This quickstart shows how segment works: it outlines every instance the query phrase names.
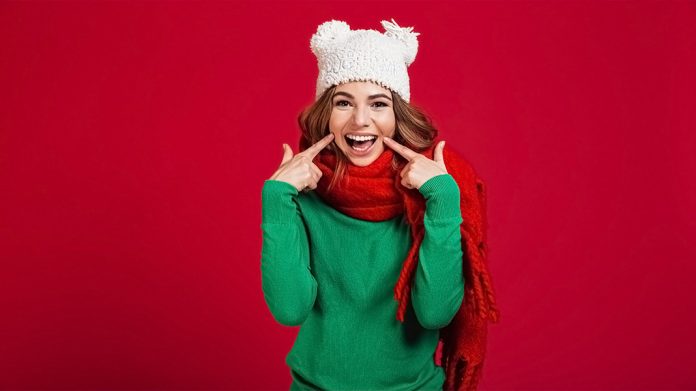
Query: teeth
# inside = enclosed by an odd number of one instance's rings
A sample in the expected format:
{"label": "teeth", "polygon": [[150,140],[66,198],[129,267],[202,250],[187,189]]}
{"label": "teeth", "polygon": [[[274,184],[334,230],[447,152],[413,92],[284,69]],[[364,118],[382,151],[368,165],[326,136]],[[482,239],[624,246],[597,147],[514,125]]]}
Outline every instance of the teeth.
{"label": "teeth", "polygon": [[366,141],[376,139],[377,136],[371,135],[367,136],[353,135],[346,135],[347,138],[357,141]]}

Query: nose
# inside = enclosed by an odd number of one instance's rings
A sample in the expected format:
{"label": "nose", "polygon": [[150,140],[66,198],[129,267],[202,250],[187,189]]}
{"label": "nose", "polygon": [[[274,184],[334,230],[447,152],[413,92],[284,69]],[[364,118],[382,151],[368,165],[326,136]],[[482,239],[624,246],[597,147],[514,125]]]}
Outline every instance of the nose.
{"label": "nose", "polygon": [[370,113],[368,107],[358,107],[354,110],[353,119],[354,122],[357,127],[365,127],[369,126],[370,120]]}

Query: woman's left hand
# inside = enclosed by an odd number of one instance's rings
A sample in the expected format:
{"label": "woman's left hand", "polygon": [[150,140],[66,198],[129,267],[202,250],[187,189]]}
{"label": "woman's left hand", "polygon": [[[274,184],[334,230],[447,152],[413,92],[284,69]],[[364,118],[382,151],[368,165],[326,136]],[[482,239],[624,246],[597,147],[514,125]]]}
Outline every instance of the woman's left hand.
{"label": "woman's left hand", "polygon": [[433,177],[439,175],[447,173],[443,157],[443,152],[445,141],[440,141],[433,151],[433,160],[430,159],[385,136],[383,141],[386,145],[397,153],[405,158],[408,162],[400,174],[402,179],[401,181],[402,185],[408,188],[414,188],[418,189],[426,182]]}

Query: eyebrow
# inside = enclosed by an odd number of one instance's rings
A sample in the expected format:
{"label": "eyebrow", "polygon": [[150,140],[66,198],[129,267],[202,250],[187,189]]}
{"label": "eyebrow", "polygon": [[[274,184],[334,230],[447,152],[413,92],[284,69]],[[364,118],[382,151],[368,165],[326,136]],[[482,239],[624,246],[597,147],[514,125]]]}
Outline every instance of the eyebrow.
{"label": "eyebrow", "polygon": [[[382,97],[387,99],[391,101],[392,99],[385,94],[381,93],[377,94],[376,94],[368,96],[368,100],[374,99]],[[354,96],[346,92],[340,91],[337,92],[335,92],[332,98],[332,100],[335,96],[339,95],[343,95],[348,97],[354,100]]]}

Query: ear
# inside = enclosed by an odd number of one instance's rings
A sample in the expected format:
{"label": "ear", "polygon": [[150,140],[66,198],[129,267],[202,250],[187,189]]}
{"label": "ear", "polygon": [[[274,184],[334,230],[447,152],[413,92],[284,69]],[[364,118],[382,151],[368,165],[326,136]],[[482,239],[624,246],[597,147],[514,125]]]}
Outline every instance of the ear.
{"label": "ear", "polygon": [[330,20],[319,25],[316,32],[312,37],[310,41],[310,47],[313,53],[318,56],[319,54],[324,52],[332,46],[345,39],[350,31],[350,27],[345,21]]}
{"label": "ear", "polygon": [[410,65],[415,59],[418,49],[418,41],[417,36],[421,34],[419,33],[412,32],[413,27],[400,27],[392,18],[390,22],[382,20],[381,23],[385,31],[384,35],[391,37],[399,41],[402,45],[402,51],[406,65]]}

